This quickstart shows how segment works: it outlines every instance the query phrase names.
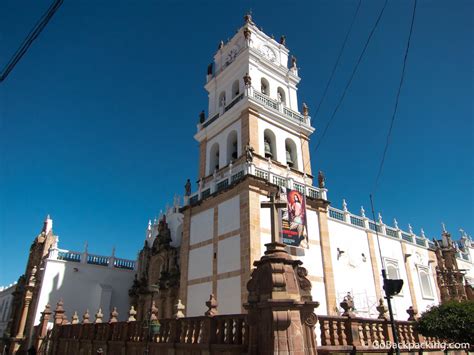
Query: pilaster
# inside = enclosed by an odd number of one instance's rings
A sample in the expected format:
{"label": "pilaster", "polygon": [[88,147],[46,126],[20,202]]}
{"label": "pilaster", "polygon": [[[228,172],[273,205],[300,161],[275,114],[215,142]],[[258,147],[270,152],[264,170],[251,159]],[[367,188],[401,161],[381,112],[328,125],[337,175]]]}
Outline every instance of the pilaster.
{"label": "pilaster", "polygon": [[404,262],[405,268],[407,275],[408,284],[412,303],[412,307],[417,310],[418,309],[416,297],[414,287],[412,273],[410,265],[409,259],[407,256],[406,247],[406,243],[402,242],[401,241],[402,254],[404,258]]}

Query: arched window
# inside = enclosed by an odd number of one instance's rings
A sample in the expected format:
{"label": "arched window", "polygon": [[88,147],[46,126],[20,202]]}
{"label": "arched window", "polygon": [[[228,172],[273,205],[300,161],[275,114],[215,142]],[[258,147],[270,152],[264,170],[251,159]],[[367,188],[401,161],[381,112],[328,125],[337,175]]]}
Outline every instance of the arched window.
{"label": "arched window", "polygon": [[261,93],[266,95],[269,96],[270,94],[270,86],[268,80],[264,78],[262,78],[261,81]]}
{"label": "arched window", "polygon": [[221,92],[221,94],[219,96],[219,107],[225,107],[226,103],[226,96],[225,92]]}
{"label": "arched window", "polygon": [[292,139],[286,138],[285,142],[286,164],[291,168],[298,169],[298,163],[297,148],[295,143]]}
{"label": "arched window", "polygon": [[238,80],[234,81],[234,82],[232,86],[232,98],[234,98],[238,96],[240,92],[240,89],[239,80]]}
{"label": "arched window", "polygon": [[267,129],[264,132],[264,155],[266,158],[270,158],[274,160],[277,160],[276,144],[276,138],[274,134],[271,130]]}
{"label": "arched window", "polygon": [[210,150],[209,161],[209,169],[208,173],[211,174],[216,170],[220,169],[219,168],[219,147],[218,143],[214,143],[211,148]]}
{"label": "arched window", "polygon": [[278,102],[280,102],[284,105],[286,106],[286,97],[284,89],[278,86],[277,93]]}
{"label": "arched window", "polygon": [[433,299],[434,297],[428,270],[427,268],[420,268],[418,269],[419,273],[419,276],[421,289],[422,293],[422,297],[425,298]]}
{"label": "arched window", "polygon": [[238,156],[238,138],[237,133],[234,129],[234,131],[230,132],[227,138],[227,163],[230,163],[231,160],[236,160]]}

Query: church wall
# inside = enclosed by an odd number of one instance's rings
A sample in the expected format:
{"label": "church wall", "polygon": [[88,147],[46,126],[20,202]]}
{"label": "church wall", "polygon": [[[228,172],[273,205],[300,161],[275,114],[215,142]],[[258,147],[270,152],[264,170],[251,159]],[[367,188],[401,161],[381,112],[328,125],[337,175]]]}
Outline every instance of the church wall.
{"label": "church wall", "polygon": [[205,303],[205,301],[209,299],[209,296],[212,292],[212,282],[203,282],[205,283],[194,284],[187,287],[187,291],[188,295],[192,295],[192,297],[188,298],[188,302],[186,306],[185,312],[187,317],[200,316],[204,315],[204,314],[207,309]]}
{"label": "church wall", "polygon": [[239,235],[227,238],[218,242],[217,263],[217,270],[218,274],[234,271],[240,270],[241,268],[240,237]]}
{"label": "church wall", "polygon": [[[396,263],[399,271],[399,278],[403,280],[404,284],[401,293],[398,295],[393,297],[392,303],[395,319],[406,320],[408,316],[406,310],[413,304],[410,290],[410,286],[408,282],[407,272],[405,266],[401,243],[400,241],[391,239],[383,236],[379,236],[381,251],[382,249],[382,255],[386,266],[388,262]],[[379,269],[380,270],[382,269],[377,240],[375,238],[376,257]],[[381,275],[379,277],[381,284],[383,284]]]}
{"label": "church wall", "polygon": [[69,320],[76,310],[80,318],[84,312],[89,309],[91,316],[101,307],[105,318],[107,320],[112,307],[117,307],[119,314],[119,320],[126,320],[129,306],[128,290],[132,284],[135,271],[131,270],[111,268],[103,266],[47,259],[45,264],[44,275],[38,302],[35,313],[35,326],[38,322],[47,302],[53,307],[60,299],[64,299],[64,307]]}
{"label": "church wall", "polygon": [[188,280],[191,280],[209,276],[211,276],[213,271],[212,268],[213,252],[213,248],[211,244],[205,246],[190,250],[189,255],[189,259]]}
{"label": "church wall", "polygon": [[[465,278],[469,281],[471,285],[474,285],[474,268],[472,263],[458,258],[457,260],[458,268],[461,270],[465,270]],[[469,248],[470,252],[470,259],[473,260],[474,256],[474,248]]]}
{"label": "church wall", "polygon": [[241,291],[240,284],[241,286],[241,277],[239,274],[238,276],[217,280],[217,290],[218,300],[219,304],[218,307],[219,314],[237,314],[241,313],[240,295]]}
{"label": "church wall", "polygon": [[3,336],[8,324],[10,317],[12,309],[13,295],[12,295],[16,288],[16,283],[8,287],[0,288],[0,338]]}
{"label": "church wall", "polygon": [[375,288],[367,234],[364,230],[355,228],[333,220],[329,220],[328,223],[331,247],[331,253],[336,295],[336,302],[338,305],[349,291],[354,299],[355,306],[359,316],[369,316],[377,314],[375,308],[377,300]]}
{"label": "church wall", "polygon": [[190,236],[190,245],[206,241],[207,240],[212,239],[213,233],[213,223],[209,223],[213,217],[213,209],[209,209],[194,215],[191,217]]}
{"label": "church wall", "polygon": [[[412,285],[411,290],[413,291],[416,301],[413,307],[420,313],[426,310],[427,308],[440,302],[436,289],[436,280],[435,271],[431,266],[429,253],[427,249],[420,248],[410,244],[406,243],[405,244],[406,255],[412,255],[406,259],[407,275],[411,275],[412,281]],[[429,273],[429,281],[430,283],[432,296],[427,295],[422,292],[420,273],[421,270],[425,271]],[[404,288],[409,287],[406,284]]]}

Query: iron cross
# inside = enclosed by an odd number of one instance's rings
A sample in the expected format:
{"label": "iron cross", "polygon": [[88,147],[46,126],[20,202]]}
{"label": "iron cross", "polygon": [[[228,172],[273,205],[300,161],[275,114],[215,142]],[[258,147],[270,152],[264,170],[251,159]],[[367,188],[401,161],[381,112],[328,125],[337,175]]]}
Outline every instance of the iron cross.
{"label": "iron cross", "polygon": [[287,202],[277,201],[275,200],[276,194],[271,192],[269,195],[270,201],[266,201],[261,203],[261,208],[270,208],[271,226],[271,242],[273,243],[277,242],[277,235],[279,228],[279,223],[278,225],[279,217],[278,210],[282,208],[287,208]]}

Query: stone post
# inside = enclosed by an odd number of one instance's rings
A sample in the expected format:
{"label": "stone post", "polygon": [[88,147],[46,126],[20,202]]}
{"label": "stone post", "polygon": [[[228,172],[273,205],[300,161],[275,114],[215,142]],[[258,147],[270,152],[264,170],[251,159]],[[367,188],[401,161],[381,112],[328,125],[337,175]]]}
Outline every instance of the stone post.
{"label": "stone post", "polygon": [[48,323],[52,313],[51,308],[51,307],[48,303],[45,307],[44,311],[41,313],[40,324],[39,324],[37,337],[35,341],[35,348],[37,352],[40,349],[43,342],[47,334],[48,328]]}
{"label": "stone post", "polygon": [[317,354],[314,327],[317,320],[314,310],[320,303],[312,301],[310,281],[306,278],[307,272],[301,265],[301,261],[292,259],[285,249],[285,245],[278,242],[273,242],[266,245],[265,255],[258,261],[254,262],[254,268],[247,286],[249,292],[248,301],[244,306],[248,313],[249,333],[249,354],[293,354],[297,355],[308,354]]}

